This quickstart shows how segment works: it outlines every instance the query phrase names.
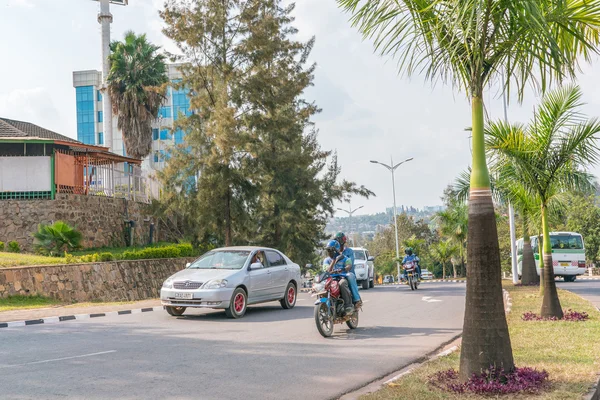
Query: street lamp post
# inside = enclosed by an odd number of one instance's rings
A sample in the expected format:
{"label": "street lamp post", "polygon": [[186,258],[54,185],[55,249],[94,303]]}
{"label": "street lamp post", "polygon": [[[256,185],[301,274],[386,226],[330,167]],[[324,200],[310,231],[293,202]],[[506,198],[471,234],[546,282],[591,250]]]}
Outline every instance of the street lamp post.
{"label": "street lamp post", "polygon": [[[349,206],[348,210],[343,209],[341,208],[337,208],[337,210],[342,211],[347,213],[349,217],[349,220],[350,230],[352,229],[351,220],[353,214],[358,210],[364,207],[365,206],[361,206],[353,210],[352,209],[350,203]],[[358,247],[358,245],[356,239],[353,239],[354,243],[352,244],[356,247]]]}
{"label": "street lamp post", "polygon": [[396,255],[397,261],[397,267],[398,281],[400,278],[400,264],[399,257],[400,259],[399,248],[398,236],[397,217],[396,198],[395,191],[395,180],[394,173],[395,169],[404,163],[413,160],[413,158],[409,158],[395,165],[391,156],[391,164],[389,165],[373,160],[370,161],[371,163],[378,164],[383,166],[391,172],[393,193],[393,206],[395,234]]}

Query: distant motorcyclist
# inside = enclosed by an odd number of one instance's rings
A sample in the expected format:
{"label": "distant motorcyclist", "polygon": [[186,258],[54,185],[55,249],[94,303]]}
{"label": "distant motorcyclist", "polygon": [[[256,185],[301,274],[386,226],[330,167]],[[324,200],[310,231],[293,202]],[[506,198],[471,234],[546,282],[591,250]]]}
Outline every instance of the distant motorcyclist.
{"label": "distant motorcyclist", "polygon": [[347,275],[347,277],[349,284],[350,290],[352,294],[352,300],[356,308],[361,308],[362,302],[359,292],[356,278],[354,266],[355,258],[354,252],[351,248],[347,246],[347,239],[346,235],[342,232],[338,232],[334,238],[340,243],[341,249],[341,253],[352,260],[352,266],[350,270]]}
{"label": "distant motorcyclist", "polygon": [[340,293],[344,302],[344,306],[346,314],[352,313],[354,309],[352,301],[351,292],[348,286],[348,281],[346,278],[352,266],[352,260],[341,253],[341,246],[337,240],[330,240],[327,245],[326,249],[328,256],[324,261],[323,266],[325,270],[331,273],[337,273],[345,276],[339,281],[340,289]]}
{"label": "distant motorcyclist", "polygon": [[[410,246],[404,250],[406,255],[402,261],[402,265],[404,265],[408,262],[413,261],[415,262],[418,279],[420,279],[421,275],[420,261],[419,257],[415,254],[414,255],[413,250]],[[404,270],[403,275],[404,279],[406,280],[408,279],[407,272],[408,271]]]}

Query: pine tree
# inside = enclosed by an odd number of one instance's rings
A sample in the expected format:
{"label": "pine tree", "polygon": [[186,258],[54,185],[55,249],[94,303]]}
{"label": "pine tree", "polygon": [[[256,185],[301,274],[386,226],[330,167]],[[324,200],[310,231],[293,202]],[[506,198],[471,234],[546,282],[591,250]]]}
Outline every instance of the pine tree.
{"label": "pine tree", "polygon": [[315,66],[306,63],[315,39],[304,43],[291,39],[297,30],[291,26],[294,5],[283,8],[280,0],[199,0],[194,2],[170,0],[161,14],[167,25],[165,34],[176,41],[188,64],[181,68],[183,79],[179,85],[191,90],[191,106],[196,112],[187,118],[178,120],[177,126],[187,132],[184,146],[173,153],[168,166],[161,175],[166,187],[166,201],[173,210],[180,209],[198,225],[194,236],[199,240],[214,239],[227,245],[248,243],[278,248],[299,263],[314,261],[314,249],[320,245],[327,220],[334,213],[334,203],[354,194],[369,196],[372,192],[347,181],[339,182],[340,169],[335,154],[321,149],[317,140],[317,132],[310,118],[320,111],[316,105],[303,99],[302,94],[313,82]]}

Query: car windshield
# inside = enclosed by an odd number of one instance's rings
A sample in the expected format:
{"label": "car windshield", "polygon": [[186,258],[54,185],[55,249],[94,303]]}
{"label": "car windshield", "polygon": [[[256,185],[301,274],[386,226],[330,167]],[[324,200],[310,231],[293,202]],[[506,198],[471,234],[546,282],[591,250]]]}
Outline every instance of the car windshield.
{"label": "car windshield", "polygon": [[360,250],[355,250],[354,252],[355,260],[366,260],[366,256],[364,251]]}
{"label": "car windshield", "polygon": [[212,251],[207,253],[191,264],[189,268],[192,269],[241,269],[245,264],[251,251],[232,251]]}

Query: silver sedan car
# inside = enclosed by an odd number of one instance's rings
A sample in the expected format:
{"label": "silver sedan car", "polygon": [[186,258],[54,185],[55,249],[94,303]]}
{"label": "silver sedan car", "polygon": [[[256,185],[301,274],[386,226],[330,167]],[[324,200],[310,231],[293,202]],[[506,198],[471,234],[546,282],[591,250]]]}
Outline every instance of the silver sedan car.
{"label": "silver sedan car", "polygon": [[170,315],[181,316],[188,307],[224,309],[229,318],[242,318],[249,305],[273,301],[280,301],[282,308],[289,309],[295,306],[298,286],[301,281],[300,267],[278,250],[259,247],[228,247],[212,250],[205,254],[182,270],[168,278],[163,284],[161,291],[161,303]]}

